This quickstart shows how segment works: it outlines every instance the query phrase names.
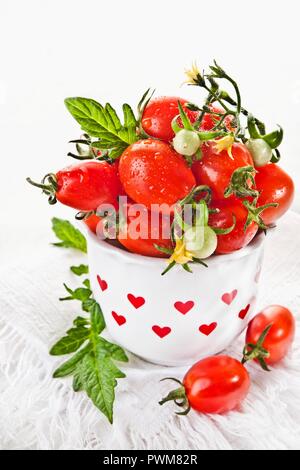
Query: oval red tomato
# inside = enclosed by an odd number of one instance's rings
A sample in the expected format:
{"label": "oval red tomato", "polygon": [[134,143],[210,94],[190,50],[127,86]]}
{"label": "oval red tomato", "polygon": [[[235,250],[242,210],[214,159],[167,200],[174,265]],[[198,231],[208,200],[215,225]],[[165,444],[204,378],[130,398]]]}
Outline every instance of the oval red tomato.
{"label": "oval red tomato", "polygon": [[294,195],[294,184],[292,178],[281,168],[276,164],[270,163],[257,169],[255,180],[257,189],[260,193],[258,200],[258,206],[260,206],[271,203],[277,203],[278,207],[271,207],[262,212],[261,216],[263,221],[267,225],[274,224],[290,207],[293,201]]}
{"label": "oval red tomato", "polygon": [[123,153],[120,159],[119,166],[119,173],[121,181],[126,192],[132,200],[141,204],[145,204],[150,210],[152,204],[165,204],[172,205],[187,195],[195,185],[195,179],[191,170],[182,156],[175,152],[169,144],[158,140],[150,139],[146,139],[137,142],[129,146]]}
{"label": "oval red tomato", "polygon": [[235,226],[231,232],[227,234],[217,235],[218,239],[218,243],[215,254],[224,254],[233,252],[242,248],[249,244],[257,232],[258,226],[255,222],[251,222],[245,231],[244,228],[248,214],[247,210],[240,200],[232,196],[227,199],[214,200],[209,207],[212,209],[217,209],[218,212],[209,214],[209,224],[212,228],[225,229],[230,227],[234,224],[234,216],[236,221]]}
{"label": "oval red tomato", "polygon": [[202,413],[224,413],[232,410],[238,407],[246,396],[250,386],[250,380],[248,372],[240,362],[233,358],[223,355],[219,355],[205,358],[193,365],[186,374],[180,387],[170,393],[167,397],[160,401],[161,404],[174,399],[176,404],[180,403],[187,408],[180,414],[186,414],[190,407]]}
{"label": "oval red tomato", "polygon": [[163,248],[172,249],[171,234],[171,229],[172,217],[166,214],[162,214],[158,212],[152,212],[148,210],[143,206],[136,204],[136,205],[128,203],[127,208],[127,222],[120,223],[119,228],[118,240],[128,251],[141,255],[153,257],[165,257],[169,256],[160,251],[154,246],[155,244]]}
{"label": "oval red tomato", "polygon": [[229,185],[233,173],[238,167],[253,166],[253,160],[249,151],[245,145],[240,143],[234,143],[232,147],[232,159],[226,150],[216,153],[214,143],[211,142],[203,145],[202,150],[203,154],[201,160],[195,161],[192,166],[192,170],[195,177],[197,185],[207,185],[212,189],[213,197],[219,199],[224,197],[224,192]]}
{"label": "oval red tomato", "polygon": [[256,344],[264,330],[270,325],[272,325],[262,345],[269,353],[269,357],[263,358],[267,364],[275,364],[285,357],[293,341],[295,333],[295,319],[289,309],[279,305],[272,305],[263,309],[260,313],[255,316],[249,324],[246,334],[246,343]]}
{"label": "oval red tomato", "polygon": [[151,100],[146,107],[143,113],[142,120],[142,126],[144,130],[149,136],[157,138],[167,142],[171,141],[174,137],[174,133],[171,126],[172,120],[179,114],[178,101],[180,102],[189,118],[191,122],[195,122],[198,116],[197,112],[188,110],[185,105],[189,101],[178,97],[162,96],[164,97],[157,97]]}

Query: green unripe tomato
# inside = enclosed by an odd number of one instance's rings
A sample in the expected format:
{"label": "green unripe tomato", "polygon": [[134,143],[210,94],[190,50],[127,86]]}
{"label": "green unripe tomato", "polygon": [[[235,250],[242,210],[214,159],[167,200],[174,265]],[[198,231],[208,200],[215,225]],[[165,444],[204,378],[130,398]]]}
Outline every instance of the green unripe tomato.
{"label": "green unripe tomato", "polygon": [[254,163],[256,167],[260,167],[265,165],[271,161],[272,157],[272,150],[270,146],[262,139],[249,139],[249,140],[246,144],[246,145],[252,156]]}
{"label": "green unripe tomato", "polygon": [[191,130],[183,129],[177,132],[173,140],[173,146],[176,151],[177,152],[182,155],[188,156],[192,156],[196,153],[200,146],[200,139],[197,133]]}
{"label": "green unripe tomato", "polygon": [[184,240],[186,245],[186,249],[192,253],[193,257],[201,259],[205,259],[212,255],[215,251],[217,246],[217,236],[213,230],[208,225],[203,227],[194,227],[190,229],[186,232],[184,236]]}

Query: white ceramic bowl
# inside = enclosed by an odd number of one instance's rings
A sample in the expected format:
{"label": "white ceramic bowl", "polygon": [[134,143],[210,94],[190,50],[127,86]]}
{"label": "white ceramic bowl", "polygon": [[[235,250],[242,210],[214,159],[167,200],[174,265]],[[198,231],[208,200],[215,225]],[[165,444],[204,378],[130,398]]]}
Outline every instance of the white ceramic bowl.
{"label": "white ceramic bowl", "polygon": [[100,240],[92,233],[87,234],[90,277],[94,296],[101,305],[109,333],[115,341],[126,349],[148,361],[164,365],[189,365],[204,356],[218,353],[228,346],[244,329],[253,316],[263,255],[263,234],[259,235],[244,249],[229,255],[214,256],[207,260],[208,268],[196,264],[192,265],[193,273],[187,273],[178,265],[162,277],[161,273],[167,264],[165,260],[132,254]]}

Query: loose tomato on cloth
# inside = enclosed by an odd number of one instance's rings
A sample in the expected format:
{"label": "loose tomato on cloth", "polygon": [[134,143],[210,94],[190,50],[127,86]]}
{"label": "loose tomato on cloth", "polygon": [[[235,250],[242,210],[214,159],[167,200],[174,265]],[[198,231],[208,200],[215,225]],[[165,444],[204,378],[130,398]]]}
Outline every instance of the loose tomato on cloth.
{"label": "loose tomato on cloth", "polygon": [[116,167],[104,161],[101,162],[90,161],[67,167],[55,174],[46,175],[41,184],[33,182],[30,178],[26,178],[28,182],[42,189],[49,197],[49,203],[54,204],[57,200],[63,204],[81,211],[91,211],[96,210],[101,204],[110,204],[117,208],[118,204],[118,197],[122,190],[118,176]]}
{"label": "loose tomato on cloth", "polygon": [[224,197],[224,193],[230,183],[231,177],[234,171],[238,168],[242,167],[253,166],[253,161],[250,152],[244,144],[238,143],[233,143],[231,150],[231,156],[227,149],[218,153],[216,149],[216,142],[210,142],[204,144],[202,147],[202,156],[201,160],[195,161],[192,166],[192,171],[196,179],[197,185],[206,185],[210,187],[214,198],[219,199]]}
{"label": "loose tomato on cloth", "polygon": [[206,358],[198,362],[191,367],[186,374],[182,383],[176,379],[172,379],[180,384],[180,387],[172,391],[158,403],[161,405],[172,400],[180,407],[185,408],[185,410],[176,414],[187,414],[191,408],[202,413],[224,413],[236,409],[247,395],[250,385],[250,380],[248,372],[240,362],[233,358],[223,355]]}
{"label": "loose tomato on cloth", "polygon": [[192,111],[186,108],[187,100],[177,97],[162,96],[164,97],[157,97],[151,100],[147,105],[144,110],[142,118],[142,126],[144,130],[149,136],[157,138],[167,142],[171,141],[175,135],[171,125],[174,118],[179,114],[178,101],[181,103],[191,122],[195,122],[198,116],[198,112]]}
{"label": "loose tomato on cloth", "polygon": [[168,250],[172,250],[171,231],[172,216],[147,210],[143,205],[135,205],[128,203],[126,209],[126,220],[120,220],[118,235],[118,240],[128,251],[145,256],[156,257],[167,257],[168,255],[157,249],[155,245]]}
{"label": "loose tomato on cloth", "polygon": [[195,179],[192,172],[184,158],[173,150],[169,144],[158,140],[150,139],[145,139],[137,142],[129,146],[123,153],[120,158],[119,167],[119,173],[122,185],[131,199],[138,203],[143,204],[151,210],[151,204],[164,204],[172,205],[187,195],[195,185]]}
{"label": "loose tomato on cloth", "polygon": [[292,178],[281,168],[276,164],[270,163],[266,165],[256,169],[257,171],[255,178],[256,188],[259,192],[258,204],[259,206],[271,203],[277,203],[278,207],[271,207],[266,209],[261,216],[265,224],[268,225],[272,224],[278,220],[289,208],[293,202],[294,194],[294,184]]}
{"label": "loose tomato on cloth", "polygon": [[267,369],[266,364],[275,364],[284,358],[289,350],[294,339],[295,331],[295,320],[290,310],[280,305],[272,305],[265,308],[251,320],[248,326],[246,334],[246,343],[243,362],[245,362],[253,359],[261,364],[264,369]]}
{"label": "loose tomato on cloth", "polygon": [[248,216],[248,211],[239,199],[232,195],[230,198],[226,199],[215,200],[210,204],[210,209],[218,211],[210,213],[209,218],[209,224],[212,228],[221,229],[226,229],[235,224],[233,229],[228,234],[217,235],[218,239],[218,242],[215,254],[224,254],[233,252],[242,248],[249,244],[256,234],[258,229],[257,223],[253,221],[245,228]]}

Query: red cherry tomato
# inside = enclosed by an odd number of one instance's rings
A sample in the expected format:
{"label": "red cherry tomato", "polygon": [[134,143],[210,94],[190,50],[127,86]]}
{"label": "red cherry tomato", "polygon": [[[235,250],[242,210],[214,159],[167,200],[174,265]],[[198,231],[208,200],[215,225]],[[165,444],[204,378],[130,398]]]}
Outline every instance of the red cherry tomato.
{"label": "red cherry tomato", "polygon": [[248,212],[240,200],[234,197],[227,198],[212,202],[210,208],[219,210],[218,212],[209,214],[209,225],[213,228],[225,229],[230,227],[234,224],[234,216],[236,221],[235,226],[231,232],[227,234],[217,235],[218,239],[218,242],[215,254],[224,254],[233,252],[247,246],[254,237],[258,229],[258,225],[252,221],[245,231],[244,228],[247,218]]}
{"label": "red cherry tomato", "polygon": [[101,218],[95,214],[92,214],[92,215],[85,219],[84,218],[84,222],[92,232],[96,234],[97,230],[98,223],[101,221]]}
{"label": "red cherry tomato", "polygon": [[135,202],[146,205],[151,210],[151,204],[164,204],[172,205],[187,195],[195,185],[195,179],[191,170],[188,166],[184,158],[173,150],[169,144],[158,140],[150,139],[146,139],[137,142],[131,145],[125,150],[120,159],[119,166],[119,173],[121,181],[126,192]]}
{"label": "red cherry tomato", "polygon": [[166,257],[168,256],[155,248],[154,244],[168,249],[172,249],[171,234],[171,229],[172,217],[165,214],[150,212],[143,206],[129,203],[127,206],[127,223],[120,224],[118,238],[119,242],[129,251],[141,255],[153,257]]}
{"label": "red cherry tomato", "polygon": [[[213,127],[220,121],[221,117],[217,115],[214,115],[209,113],[205,113],[201,123],[200,129],[206,131],[212,130]],[[233,128],[231,124],[232,122],[232,116],[227,116],[224,120],[225,127],[226,127],[228,131],[233,131],[234,128]],[[225,111],[221,109],[214,105],[209,105],[210,109],[215,112],[223,114],[224,112]]]}
{"label": "red cherry tomato", "polygon": [[278,206],[269,208],[262,212],[261,216],[263,221],[267,225],[272,224],[275,222],[288,210],[292,203],[294,196],[294,183],[290,176],[276,164],[272,163],[267,164],[267,165],[257,168],[257,172],[255,178],[257,190],[261,193],[258,199],[258,206],[264,205],[270,203],[278,203]]}
{"label": "red cherry tomato", "polygon": [[33,182],[30,178],[26,178],[29,183],[41,188],[49,197],[49,201],[52,205],[57,200],[63,204],[81,211],[91,211],[96,210],[101,204],[110,204],[117,208],[118,206],[118,197],[122,190],[116,167],[115,165],[111,165],[104,161],[88,161],[77,165],[71,166],[59,171],[55,174],[50,174],[46,176],[41,184]]}
{"label": "red cherry tomato", "polygon": [[246,334],[246,343],[256,344],[258,341],[261,335],[268,325],[272,325],[262,345],[269,353],[270,355],[264,359],[267,364],[275,364],[285,357],[293,341],[295,333],[295,319],[289,309],[279,305],[271,305],[262,310],[260,313],[255,316],[249,324]]}
{"label": "red cherry tomato", "polygon": [[202,150],[203,154],[201,160],[193,162],[192,169],[193,173],[196,179],[197,185],[207,185],[212,189],[213,197],[220,199],[224,197],[224,191],[229,185],[232,174],[237,168],[247,166],[253,166],[253,161],[250,153],[245,145],[238,143],[234,143],[232,147],[232,159],[226,150],[216,153],[214,143],[211,142],[202,146]]}
{"label": "red cherry tomato", "polygon": [[[202,413],[224,413],[236,409],[247,395],[250,385],[250,379],[247,371],[243,365],[236,359],[223,355],[206,358],[198,362],[189,369],[184,378],[182,386],[176,390],[174,399]],[[173,398],[171,394],[160,402],[160,405]]]}
{"label": "red cherry tomato", "polygon": [[171,126],[172,120],[179,114],[178,101],[181,103],[191,122],[195,122],[198,116],[198,112],[188,110],[185,105],[188,101],[181,98],[164,96],[165,97],[158,97],[151,100],[146,107],[143,113],[142,120],[142,126],[145,132],[150,136],[169,142],[174,138],[174,133]]}

